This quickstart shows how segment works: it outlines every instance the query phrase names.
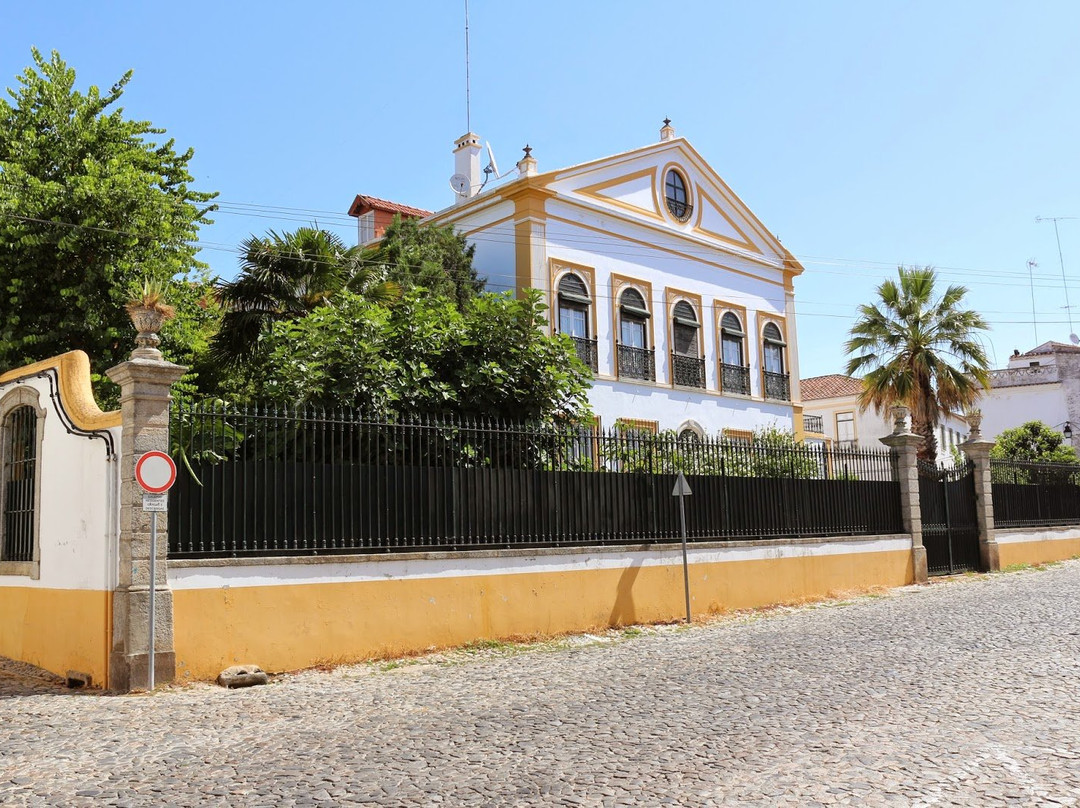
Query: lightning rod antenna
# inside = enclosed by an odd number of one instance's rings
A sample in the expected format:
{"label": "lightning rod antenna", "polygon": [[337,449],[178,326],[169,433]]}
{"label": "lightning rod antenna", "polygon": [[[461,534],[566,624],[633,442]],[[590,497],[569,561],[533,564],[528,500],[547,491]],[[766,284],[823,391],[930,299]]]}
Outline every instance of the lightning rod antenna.
{"label": "lightning rod antenna", "polygon": [[468,0],[464,0],[465,16],[465,56],[466,78],[466,104],[467,124],[466,131],[471,133],[470,82],[470,66],[469,43],[469,25]]}
{"label": "lightning rod antenna", "polygon": [[1029,280],[1031,295],[1033,324],[1034,334],[1034,345],[1038,346],[1037,323],[1033,277],[1033,270],[1039,265],[1033,257],[1027,261],[1027,265],[1029,272]]}

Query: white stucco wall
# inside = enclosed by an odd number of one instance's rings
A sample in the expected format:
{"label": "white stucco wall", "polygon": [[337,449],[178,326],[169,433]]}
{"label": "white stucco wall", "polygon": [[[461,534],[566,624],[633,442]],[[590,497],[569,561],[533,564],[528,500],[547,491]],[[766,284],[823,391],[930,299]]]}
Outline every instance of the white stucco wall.
{"label": "white stucco wall", "polygon": [[515,241],[513,216],[514,206],[512,202],[502,201],[482,208],[456,228],[464,234],[475,248],[473,264],[478,274],[486,280],[488,291],[496,292],[511,291],[516,288],[515,263]]}
{"label": "white stucco wall", "polygon": [[1059,381],[1046,384],[996,388],[984,395],[978,404],[983,416],[982,432],[987,439],[994,439],[1003,431],[1033,420],[1039,420],[1054,428],[1068,419],[1065,391]]}
{"label": "white stucco wall", "polygon": [[773,427],[787,431],[793,428],[791,406],[780,403],[772,403],[731,396],[708,395],[632,382],[598,380],[589,392],[590,405],[601,418],[601,427],[612,427],[618,419],[635,419],[658,422],[658,430],[677,430],[685,426],[699,428],[708,436],[717,436],[725,429],[749,431],[765,427]]}
{"label": "white stucco wall", "polygon": [[[0,400],[19,385],[36,390],[40,407],[45,408],[44,433],[37,465],[40,505],[37,540],[40,548],[39,578],[35,579],[20,575],[0,575],[0,586],[61,589],[109,590],[115,586],[117,560],[113,556],[117,535],[118,461],[108,461],[105,441],[68,433],[50,395],[50,382],[43,377],[24,382],[4,384],[0,388]],[[109,429],[117,453],[120,446],[120,427]]]}

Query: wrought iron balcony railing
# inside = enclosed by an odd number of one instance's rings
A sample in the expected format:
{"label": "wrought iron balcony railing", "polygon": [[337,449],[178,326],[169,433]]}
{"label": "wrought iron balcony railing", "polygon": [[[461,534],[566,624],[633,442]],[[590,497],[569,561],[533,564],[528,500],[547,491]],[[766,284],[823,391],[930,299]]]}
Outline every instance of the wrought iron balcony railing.
{"label": "wrought iron balcony railing", "polygon": [[764,392],[765,398],[777,400],[790,401],[790,393],[789,374],[783,373],[776,373],[764,371]]}
{"label": "wrought iron balcony railing", "polygon": [[619,378],[628,378],[655,381],[655,353],[653,349],[645,349],[617,344],[618,374]]}
{"label": "wrought iron balcony railing", "polygon": [[823,416],[804,414],[803,418],[804,424],[804,431],[809,433],[822,434],[824,433],[824,427]]}
{"label": "wrought iron balcony railing", "polygon": [[597,340],[582,337],[572,336],[571,338],[574,342],[577,354],[581,361],[595,373],[598,371],[598,353]]}
{"label": "wrought iron balcony railing", "polygon": [[672,363],[672,377],[675,385],[700,388],[705,388],[706,384],[705,375],[705,359],[694,356],[672,353],[671,357]]}
{"label": "wrought iron balcony railing", "polygon": [[750,368],[744,366],[721,363],[721,390],[725,393],[732,393],[750,395]]}

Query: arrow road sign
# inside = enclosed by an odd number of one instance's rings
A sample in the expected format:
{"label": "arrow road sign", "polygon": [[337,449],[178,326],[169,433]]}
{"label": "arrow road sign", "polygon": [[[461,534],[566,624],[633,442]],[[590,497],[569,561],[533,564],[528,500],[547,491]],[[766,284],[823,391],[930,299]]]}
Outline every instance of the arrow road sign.
{"label": "arrow road sign", "polygon": [[686,479],[683,473],[680,470],[676,483],[672,492],[672,496],[683,496],[692,495],[692,492]]}

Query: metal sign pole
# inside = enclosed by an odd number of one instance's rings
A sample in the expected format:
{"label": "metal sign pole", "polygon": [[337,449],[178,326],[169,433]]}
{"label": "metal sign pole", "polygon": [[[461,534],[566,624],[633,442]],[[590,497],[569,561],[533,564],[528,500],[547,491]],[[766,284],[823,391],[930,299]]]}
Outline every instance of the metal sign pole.
{"label": "metal sign pole", "polygon": [[682,557],[683,563],[686,618],[687,623],[692,622],[688,568],[687,534],[685,512],[685,497],[692,493],[684,474],[680,471],[671,495],[679,498],[682,545]]}
{"label": "metal sign pole", "polygon": [[150,512],[149,583],[149,612],[147,690],[153,692],[155,685],[156,651],[155,633],[156,615],[156,572],[158,512],[167,512],[168,504],[167,491],[175,484],[177,470],[174,462],[168,454],[152,449],[140,456],[135,465],[135,479],[144,492],[143,499],[143,512]]}
{"label": "metal sign pole", "polygon": [[690,594],[688,570],[687,534],[685,516],[685,495],[679,495],[681,531],[682,541],[682,551],[686,614],[686,619],[687,623],[692,622],[691,613]]}
{"label": "metal sign pole", "polygon": [[153,691],[155,686],[156,651],[155,649],[156,593],[157,516],[157,511],[151,512],[150,558],[149,567],[150,582],[149,587],[149,612],[148,677],[148,691]]}

